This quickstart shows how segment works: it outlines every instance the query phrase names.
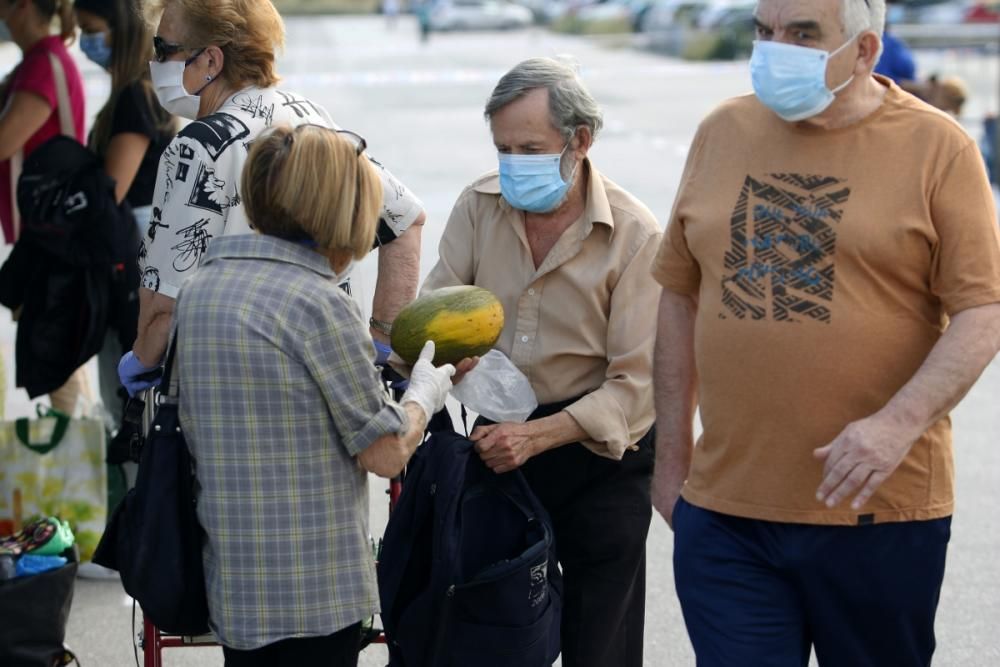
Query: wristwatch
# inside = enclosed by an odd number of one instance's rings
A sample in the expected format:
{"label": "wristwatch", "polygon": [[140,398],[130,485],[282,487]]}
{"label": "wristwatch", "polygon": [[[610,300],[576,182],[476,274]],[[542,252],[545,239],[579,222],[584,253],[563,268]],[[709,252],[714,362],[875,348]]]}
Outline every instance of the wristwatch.
{"label": "wristwatch", "polygon": [[370,317],[369,324],[371,328],[386,335],[391,335],[392,329],[392,323]]}

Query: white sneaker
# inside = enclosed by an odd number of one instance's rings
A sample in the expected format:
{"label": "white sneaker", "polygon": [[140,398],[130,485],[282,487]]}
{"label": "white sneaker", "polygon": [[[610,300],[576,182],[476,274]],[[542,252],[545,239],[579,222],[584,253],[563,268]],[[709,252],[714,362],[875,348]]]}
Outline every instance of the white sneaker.
{"label": "white sneaker", "polygon": [[119,572],[91,562],[84,562],[79,564],[77,574],[79,578],[91,580],[120,580]]}

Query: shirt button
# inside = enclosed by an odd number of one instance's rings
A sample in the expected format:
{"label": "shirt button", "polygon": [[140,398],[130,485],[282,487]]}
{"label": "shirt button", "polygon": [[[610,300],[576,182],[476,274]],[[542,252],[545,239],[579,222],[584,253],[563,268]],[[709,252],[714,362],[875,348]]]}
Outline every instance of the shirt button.
{"label": "shirt button", "polygon": [[528,295],[534,296],[535,294],[535,289],[533,288],[528,289]]}
{"label": "shirt button", "polygon": [[521,337],[521,341],[525,343],[526,343],[530,340],[529,336],[525,335]]}

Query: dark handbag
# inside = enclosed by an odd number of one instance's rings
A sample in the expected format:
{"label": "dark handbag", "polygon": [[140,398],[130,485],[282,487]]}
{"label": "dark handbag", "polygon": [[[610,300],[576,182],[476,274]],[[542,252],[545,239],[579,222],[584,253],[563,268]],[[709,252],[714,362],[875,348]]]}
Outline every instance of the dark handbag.
{"label": "dark handbag", "polygon": [[161,630],[172,634],[195,635],[208,633],[208,613],[202,557],[204,534],[196,515],[193,463],[181,429],[178,413],[179,400],[174,360],[177,344],[176,336],[168,352],[162,384],[168,391],[160,396],[151,428],[141,446],[136,485],[115,509],[93,558],[94,562],[119,571],[124,589],[140,604],[146,617]]}
{"label": "dark handbag", "polygon": [[16,373],[18,386],[27,388],[30,398],[45,394],[63,385],[69,376],[102,348],[116,300],[122,300],[118,293],[125,289],[127,265],[134,263],[137,232],[129,205],[118,205],[114,196],[114,181],[108,176],[98,156],[68,136],[56,136],[39,146],[27,159],[18,186],[16,204],[22,218],[22,231],[0,272],[0,301],[12,309],[22,307],[16,342]]}
{"label": "dark handbag", "polygon": [[77,568],[77,559],[73,548],[61,554],[71,561],[62,567],[33,575],[20,577],[0,582],[0,665],[7,667],[51,667],[55,664],[66,664],[61,660],[68,653],[63,644],[72,601]]}

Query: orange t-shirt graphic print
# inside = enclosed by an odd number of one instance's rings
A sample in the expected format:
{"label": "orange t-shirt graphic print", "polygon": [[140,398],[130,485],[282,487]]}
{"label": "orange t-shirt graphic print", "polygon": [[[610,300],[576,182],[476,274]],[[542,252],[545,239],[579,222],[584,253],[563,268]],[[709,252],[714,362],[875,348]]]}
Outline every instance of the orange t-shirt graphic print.
{"label": "orange t-shirt graphic print", "polygon": [[762,178],[747,176],[730,220],[731,246],[725,253],[724,266],[727,276],[723,279],[722,318],[731,317],[793,322],[806,318],[823,322],[830,322],[835,279],[835,259],[837,228],[851,190],[838,178],[789,174],[770,174]]}

